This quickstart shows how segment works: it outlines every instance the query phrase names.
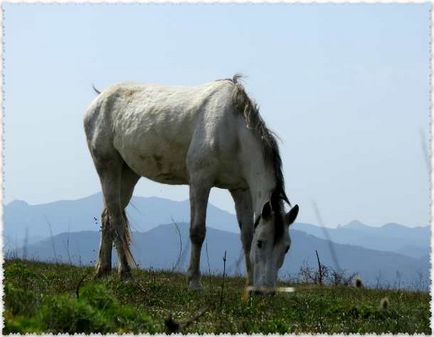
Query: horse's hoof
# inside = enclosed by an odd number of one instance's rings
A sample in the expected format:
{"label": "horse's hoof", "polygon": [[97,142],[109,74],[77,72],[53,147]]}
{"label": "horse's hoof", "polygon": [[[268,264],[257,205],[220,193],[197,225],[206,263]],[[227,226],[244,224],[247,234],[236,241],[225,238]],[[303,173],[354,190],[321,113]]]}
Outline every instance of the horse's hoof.
{"label": "horse's hoof", "polygon": [[94,277],[94,279],[99,279],[105,277],[109,275],[111,271],[111,268],[105,268],[97,267]]}
{"label": "horse's hoof", "polygon": [[192,290],[202,290],[203,288],[200,282],[198,281],[190,281],[189,284],[189,289]]}
{"label": "horse's hoof", "polygon": [[119,271],[119,275],[122,280],[129,280],[133,279],[133,278],[132,274],[130,270],[121,270],[123,271]]}

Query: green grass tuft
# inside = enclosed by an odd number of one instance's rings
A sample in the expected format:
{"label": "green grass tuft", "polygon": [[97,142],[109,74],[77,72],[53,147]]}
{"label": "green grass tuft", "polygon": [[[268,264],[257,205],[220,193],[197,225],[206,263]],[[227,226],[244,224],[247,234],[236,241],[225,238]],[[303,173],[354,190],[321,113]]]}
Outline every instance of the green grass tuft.
{"label": "green grass tuft", "polygon": [[113,332],[118,333],[131,332],[136,333],[147,332],[151,333],[156,332],[156,326],[150,316],[126,305],[121,305],[111,291],[103,284],[91,283],[80,289],[80,295],[78,299],[74,294],[52,294],[20,288],[20,285],[26,284],[32,279],[43,279],[22,264],[14,264],[6,268],[5,303],[5,322],[4,333],[50,332],[57,333],[106,333]]}

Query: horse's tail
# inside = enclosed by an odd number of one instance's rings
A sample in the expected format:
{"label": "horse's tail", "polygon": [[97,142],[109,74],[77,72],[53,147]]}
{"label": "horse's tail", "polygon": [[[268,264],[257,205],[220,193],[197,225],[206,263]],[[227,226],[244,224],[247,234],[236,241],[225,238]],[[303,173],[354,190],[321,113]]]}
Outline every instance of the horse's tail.
{"label": "horse's tail", "polygon": [[123,216],[125,220],[125,227],[123,233],[123,237],[121,238],[124,251],[126,254],[127,261],[128,265],[132,268],[137,268],[138,266],[134,258],[130,249],[131,237],[129,222],[127,217],[126,214],[125,209],[123,212]]}
{"label": "horse's tail", "polygon": [[93,83],[92,86],[92,87],[94,91],[95,91],[97,95],[102,94],[100,93],[102,92],[97,89],[96,88]]}

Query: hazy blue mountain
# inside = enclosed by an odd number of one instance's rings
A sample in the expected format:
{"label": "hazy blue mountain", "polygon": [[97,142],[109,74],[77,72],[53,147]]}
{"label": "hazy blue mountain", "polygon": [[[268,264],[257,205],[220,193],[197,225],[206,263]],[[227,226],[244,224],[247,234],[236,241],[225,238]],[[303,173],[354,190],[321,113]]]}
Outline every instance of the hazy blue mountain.
{"label": "hazy blue mountain", "polygon": [[[68,200],[36,205],[30,205],[24,201],[14,201],[4,207],[4,234],[5,250],[10,250],[22,246],[25,240],[27,231],[27,243],[30,244],[51,236],[50,227],[53,235],[70,232],[87,231],[96,231],[99,227],[100,215],[102,208],[102,197],[101,192],[88,197],[75,200]],[[430,226],[412,228],[397,224],[387,224],[381,227],[374,227],[363,224],[357,221],[353,221],[347,225],[327,230],[332,241],[338,243],[355,245],[381,251],[389,251],[412,257],[420,258],[430,254]],[[127,209],[133,231],[143,232],[165,223],[171,223],[172,219],[177,222],[188,222],[190,217],[190,209],[188,200],[179,202],[155,197],[134,197]],[[209,227],[235,233],[239,232],[235,216],[214,206],[209,203],[207,211],[207,223]],[[295,223],[292,228],[308,233],[322,239],[327,239],[322,228],[315,225],[303,223]]]}
{"label": "hazy blue mountain", "polygon": [[[28,243],[34,242],[39,239],[50,237],[50,226],[53,235],[65,232],[94,231],[99,229],[100,216],[103,205],[102,194],[98,193],[88,197],[75,200],[67,200],[35,205],[30,205],[24,201],[13,201],[4,207],[4,230],[5,246],[12,248],[23,245],[27,232]],[[131,202],[127,209],[132,230],[141,231],[146,231],[160,224],[171,223],[172,219],[177,222],[188,222],[190,217],[190,210],[189,201],[175,201],[154,197],[133,197]],[[210,204],[207,209],[207,221],[208,225],[215,228],[237,233],[239,229],[235,216]]]}
{"label": "hazy blue mountain", "polygon": [[[429,282],[429,260],[428,256],[418,259],[395,253],[378,251],[353,245],[333,244],[340,267],[350,272],[357,272],[367,285],[374,285],[378,282],[392,286],[418,286],[421,282],[426,286]],[[180,222],[179,227],[181,237],[173,224],[158,226],[146,232],[134,232],[132,250],[138,264],[144,268],[176,270],[184,271],[188,265],[189,254],[188,225]],[[74,233],[63,233],[36,243],[28,245],[26,251],[27,257],[41,260],[71,262],[77,264],[94,264],[99,242],[99,233],[94,231],[86,231]],[[229,274],[239,274],[244,273],[244,260],[241,250],[239,235],[224,231],[208,228],[206,240],[202,251],[201,268],[204,273],[221,273],[223,268],[222,258],[226,249],[227,253],[227,260],[226,269]],[[330,251],[329,242],[297,230],[291,229],[292,246],[280,273],[281,277],[296,276],[302,265],[309,265],[316,268],[316,261],[315,250],[318,250],[322,264],[335,267]],[[21,249],[14,253],[21,257],[25,252]],[[182,253],[180,250],[182,241]]]}
{"label": "hazy blue mountain", "polygon": [[[394,223],[386,224],[380,227],[375,227],[366,225],[358,221],[352,221],[349,224],[335,228],[327,228],[328,235],[331,241],[338,243],[342,243],[361,246],[367,248],[384,251],[390,251],[413,257],[419,258],[430,253],[430,226],[414,227],[409,227]],[[296,223],[293,228],[307,233],[323,239],[327,238],[323,228],[313,225],[305,223]]]}

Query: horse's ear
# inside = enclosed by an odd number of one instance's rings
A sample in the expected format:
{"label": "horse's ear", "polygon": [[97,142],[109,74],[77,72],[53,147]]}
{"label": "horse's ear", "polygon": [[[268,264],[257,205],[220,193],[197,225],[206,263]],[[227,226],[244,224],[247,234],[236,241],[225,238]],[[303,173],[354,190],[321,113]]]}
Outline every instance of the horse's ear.
{"label": "horse's ear", "polygon": [[300,206],[296,205],[285,215],[285,222],[288,226],[292,224],[295,220],[296,219],[299,212],[299,207]]}
{"label": "horse's ear", "polygon": [[271,218],[272,212],[271,204],[269,201],[265,203],[262,210],[261,217],[265,220],[266,220]]}

